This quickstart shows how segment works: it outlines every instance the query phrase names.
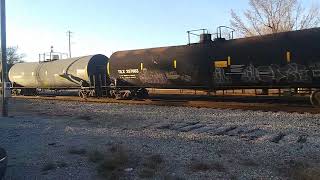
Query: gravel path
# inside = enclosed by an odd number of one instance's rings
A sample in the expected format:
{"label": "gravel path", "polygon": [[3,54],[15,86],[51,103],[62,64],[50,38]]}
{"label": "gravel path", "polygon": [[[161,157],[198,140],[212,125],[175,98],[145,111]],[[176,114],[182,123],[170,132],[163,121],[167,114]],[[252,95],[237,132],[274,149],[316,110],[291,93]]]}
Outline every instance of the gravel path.
{"label": "gravel path", "polygon": [[[53,101],[12,99],[11,104],[11,118],[0,118],[0,145],[8,151],[9,157],[9,166],[5,179],[135,179],[276,179],[308,178],[320,179],[320,115],[290,113],[231,110],[207,109],[137,105],[84,103]],[[98,158],[97,152],[102,153],[102,159]]]}

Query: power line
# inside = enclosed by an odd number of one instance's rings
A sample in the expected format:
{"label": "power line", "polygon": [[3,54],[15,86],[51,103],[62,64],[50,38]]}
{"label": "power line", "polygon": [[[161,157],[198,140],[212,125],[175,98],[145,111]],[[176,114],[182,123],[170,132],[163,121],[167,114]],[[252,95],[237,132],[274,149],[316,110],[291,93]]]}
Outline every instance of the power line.
{"label": "power line", "polygon": [[74,33],[70,31],[70,30],[68,31],[67,32],[68,37],[69,49],[69,58],[73,57],[72,56],[71,51],[71,35]]}

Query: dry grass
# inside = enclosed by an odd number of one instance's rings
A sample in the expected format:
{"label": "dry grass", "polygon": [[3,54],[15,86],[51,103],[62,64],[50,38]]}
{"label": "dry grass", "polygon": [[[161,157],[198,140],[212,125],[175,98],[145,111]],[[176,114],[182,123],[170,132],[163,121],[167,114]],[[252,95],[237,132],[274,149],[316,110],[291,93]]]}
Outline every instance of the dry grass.
{"label": "dry grass", "polygon": [[49,162],[45,164],[41,170],[42,171],[48,171],[53,170],[57,168],[56,164],[52,162]]}
{"label": "dry grass", "polygon": [[156,171],[155,169],[152,169],[144,167],[139,173],[139,177],[142,178],[151,178],[155,175]]}
{"label": "dry grass", "polygon": [[92,120],[92,117],[91,117],[87,115],[81,115],[83,116],[79,116],[77,119],[85,120],[88,121]]}
{"label": "dry grass", "polygon": [[143,166],[148,168],[155,169],[159,167],[159,164],[160,166],[163,162],[163,159],[161,155],[152,155],[145,159],[144,163],[143,161]]}
{"label": "dry grass", "polygon": [[87,153],[86,149],[80,148],[80,149],[73,147],[68,150],[69,154],[82,155],[86,155]]}
{"label": "dry grass", "polygon": [[61,168],[68,167],[68,164],[65,162],[61,161],[57,161],[56,164],[58,168]]}
{"label": "dry grass", "polygon": [[123,178],[128,172],[125,171],[125,169],[133,167],[138,170],[138,174],[140,178],[152,178],[156,175],[162,172],[164,161],[163,157],[160,155],[151,155],[145,158],[146,159],[141,159],[137,157],[132,154],[131,153],[129,157],[129,151],[121,145],[114,145],[106,151],[100,151],[96,150],[87,152],[85,149],[78,149],[73,147],[68,151],[70,154],[83,155],[87,157],[89,161],[96,164],[96,169],[99,176],[105,179],[110,179],[114,180]]}
{"label": "dry grass", "polygon": [[209,164],[205,163],[198,162],[194,162],[190,164],[190,169],[194,172],[202,171],[206,171],[210,170],[210,168]]}
{"label": "dry grass", "polygon": [[240,162],[241,165],[249,167],[256,167],[260,165],[258,164],[254,161],[250,159],[242,159]]}
{"label": "dry grass", "polygon": [[127,151],[121,146],[115,145],[117,146],[112,146],[108,151],[102,152],[95,150],[91,152],[87,152],[87,150],[82,148],[77,148],[73,147],[68,150],[69,154],[79,155],[82,156],[86,156],[90,162],[96,163],[97,164],[97,168],[96,168],[98,173],[102,178],[109,179],[118,179],[121,177],[128,162],[129,157]]}
{"label": "dry grass", "polygon": [[105,157],[105,154],[97,150],[94,151],[89,153],[88,156],[89,161],[94,162],[92,163],[97,163],[103,161]]}
{"label": "dry grass", "polygon": [[46,172],[52,170],[54,170],[58,168],[64,168],[68,166],[68,164],[62,161],[58,161],[56,162],[49,162],[45,164],[41,170],[41,171]]}
{"label": "dry grass", "polygon": [[291,161],[287,161],[281,164],[280,165],[278,168],[279,173],[281,174],[289,179],[296,180],[319,180],[320,178],[320,164],[318,163],[316,163],[316,164],[312,162],[314,160],[298,160],[300,161],[293,160],[289,160]]}
{"label": "dry grass", "polygon": [[[103,156],[103,154],[99,152],[100,153],[96,152],[91,158],[97,162],[102,162],[98,165],[97,170],[98,174],[106,179],[119,179],[122,175],[124,173],[123,169],[125,168],[128,163],[129,159],[129,156],[126,150],[121,146],[113,146],[108,153],[107,153]],[[103,158],[101,161],[102,156]]]}
{"label": "dry grass", "polygon": [[185,178],[179,177],[180,176],[170,175],[166,175],[162,178],[165,180],[185,180]]}
{"label": "dry grass", "polygon": [[[124,176],[124,169],[130,167],[129,164],[136,164],[135,167],[139,166],[140,159],[135,160],[132,156],[129,160],[129,153],[123,146],[115,145],[105,152],[95,151],[88,153],[88,157],[89,161],[99,164],[97,166],[97,171],[100,176],[106,179],[119,179]],[[162,168],[161,166],[164,162],[162,156],[158,155],[152,155],[145,158],[142,162],[142,167],[138,174],[140,178],[151,178]]]}
{"label": "dry grass", "polygon": [[161,169],[161,165],[165,162],[164,161],[161,155],[152,155],[148,157],[143,161],[143,166],[139,173],[139,177],[142,178],[150,178],[154,177],[154,175]]}
{"label": "dry grass", "polygon": [[223,164],[216,162],[207,163],[203,162],[196,161],[192,161],[189,165],[189,169],[193,172],[198,172],[209,171],[226,172],[226,168],[223,165]]}
{"label": "dry grass", "polygon": [[291,168],[289,172],[289,175],[292,179],[297,180],[319,180],[320,178],[320,168],[319,166],[315,167],[312,167],[308,165],[301,163],[299,163],[299,164]]}

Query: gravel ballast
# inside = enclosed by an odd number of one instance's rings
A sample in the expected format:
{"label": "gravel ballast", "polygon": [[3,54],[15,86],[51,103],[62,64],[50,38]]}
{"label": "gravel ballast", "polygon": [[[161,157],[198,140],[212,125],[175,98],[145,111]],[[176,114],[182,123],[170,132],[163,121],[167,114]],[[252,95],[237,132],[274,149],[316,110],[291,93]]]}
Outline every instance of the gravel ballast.
{"label": "gravel ballast", "polygon": [[[107,104],[42,100],[12,99],[10,103],[10,117],[0,119],[0,146],[6,149],[9,157],[6,179],[125,179],[273,179],[298,179],[303,177],[320,178],[320,114],[307,114],[216,109],[115,104]],[[114,167],[104,166],[102,162],[115,163]],[[99,161],[99,153],[95,153],[94,158],[92,152],[101,152],[103,160]],[[120,157],[116,164],[114,157]]]}

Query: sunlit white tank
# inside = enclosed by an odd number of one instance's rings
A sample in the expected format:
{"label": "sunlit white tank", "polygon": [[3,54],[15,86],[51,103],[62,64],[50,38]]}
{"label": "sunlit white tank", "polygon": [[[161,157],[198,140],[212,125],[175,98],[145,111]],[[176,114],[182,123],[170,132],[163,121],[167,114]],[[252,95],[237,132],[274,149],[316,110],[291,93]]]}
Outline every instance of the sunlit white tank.
{"label": "sunlit white tank", "polygon": [[28,88],[70,88],[74,87],[87,86],[97,82],[101,83],[105,81],[107,73],[107,67],[108,59],[106,56],[98,54],[98,55],[85,56],[76,58],[64,59],[46,62],[32,62],[20,63],[13,65],[9,71],[9,80],[17,86],[20,86]]}

